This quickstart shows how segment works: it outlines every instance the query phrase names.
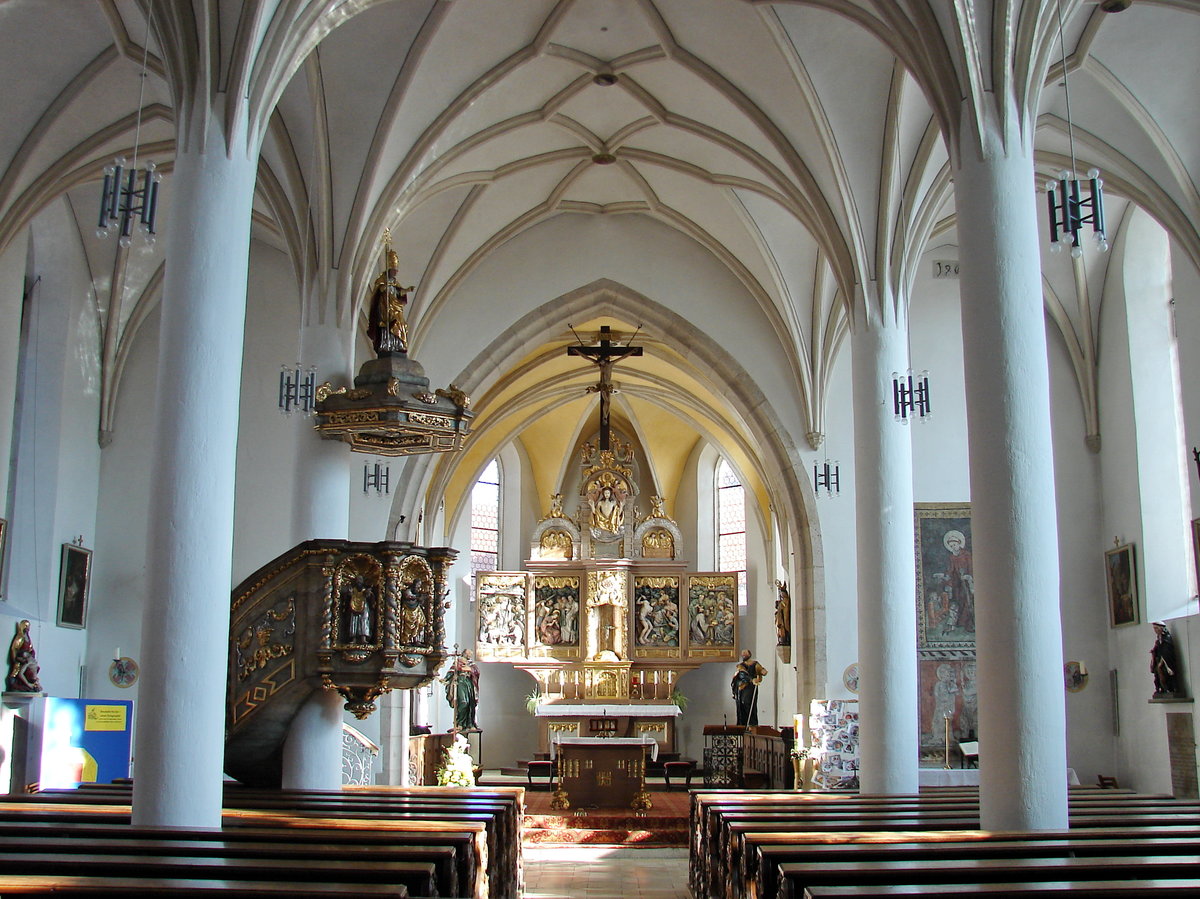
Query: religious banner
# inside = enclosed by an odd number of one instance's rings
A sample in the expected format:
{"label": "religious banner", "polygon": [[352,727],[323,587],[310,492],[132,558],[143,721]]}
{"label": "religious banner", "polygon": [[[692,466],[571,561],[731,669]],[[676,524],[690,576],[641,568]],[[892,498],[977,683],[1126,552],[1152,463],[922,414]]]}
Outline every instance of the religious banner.
{"label": "religious banner", "polygon": [[952,743],[976,740],[977,720],[975,642],[975,605],[972,532],[969,503],[944,503],[915,505],[916,590],[918,619],[918,646],[921,759],[944,763],[947,719]]}

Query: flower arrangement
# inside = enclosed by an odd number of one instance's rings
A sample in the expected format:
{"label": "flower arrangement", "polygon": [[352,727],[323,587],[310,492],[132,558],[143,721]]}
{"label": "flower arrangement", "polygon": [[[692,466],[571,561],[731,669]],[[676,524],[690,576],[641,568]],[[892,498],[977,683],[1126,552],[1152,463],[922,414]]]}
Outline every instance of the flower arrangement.
{"label": "flower arrangement", "polygon": [[438,785],[444,786],[471,787],[475,786],[473,763],[468,751],[468,741],[461,733],[456,733],[452,745],[446,749],[443,763],[436,773]]}
{"label": "flower arrangement", "polygon": [[681,711],[685,711],[689,701],[689,697],[684,694],[677,688],[670,694],[669,701],[676,705]]}
{"label": "flower arrangement", "polygon": [[794,760],[806,760],[810,754],[809,749],[794,743],[790,751],[790,757]]}

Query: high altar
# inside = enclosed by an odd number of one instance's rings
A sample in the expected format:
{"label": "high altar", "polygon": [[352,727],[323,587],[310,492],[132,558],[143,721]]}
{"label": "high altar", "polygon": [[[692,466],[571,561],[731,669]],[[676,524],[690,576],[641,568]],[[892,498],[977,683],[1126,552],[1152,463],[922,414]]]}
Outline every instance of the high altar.
{"label": "high altar", "polygon": [[581,452],[579,498],[573,515],[564,511],[561,493],[552,496],[549,514],[539,521],[532,536],[530,557],[524,571],[479,573],[476,579],[476,657],[483,662],[506,662],[531,674],[538,686],[537,716],[541,751],[563,737],[651,737],[665,751],[675,750],[675,718],[681,713],[672,698],[681,675],[705,662],[736,662],[738,582],[735,573],[691,572],[680,558],[681,530],[665,511],[663,498],[654,495],[645,514],[639,513],[636,467],[631,448],[617,439],[610,450],[586,443]]}

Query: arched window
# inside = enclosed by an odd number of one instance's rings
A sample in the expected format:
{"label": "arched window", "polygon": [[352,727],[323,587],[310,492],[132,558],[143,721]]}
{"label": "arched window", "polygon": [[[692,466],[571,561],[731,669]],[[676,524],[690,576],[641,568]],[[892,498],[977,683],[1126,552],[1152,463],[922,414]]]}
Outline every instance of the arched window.
{"label": "arched window", "polygon": [[739,586],[739,605],[747,604],[747,560],[745,492],[738,475],[725,459],[720,459],[716,472],[717,569],[724,572],[737,571]]}
{"label": "arched window", "polygon": [[497,570],[499,560],[499,534],[500,472],[497,460],[493,459],[487,465],[472,489],[471,512],[471,569],[472,581],[477,572]]}

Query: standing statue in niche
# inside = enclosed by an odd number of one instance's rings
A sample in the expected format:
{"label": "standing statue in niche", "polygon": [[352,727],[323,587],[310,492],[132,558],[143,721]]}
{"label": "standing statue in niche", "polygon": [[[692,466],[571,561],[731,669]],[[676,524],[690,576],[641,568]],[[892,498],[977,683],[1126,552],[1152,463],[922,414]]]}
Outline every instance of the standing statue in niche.
{"label": "standing statue in niche", "polygon": [[465,650],[459,655],[455,656],[443,680],[447,700],[453,711],[454,731],[478,731],[477,714],[479,671],[477,665],[473,662],[470,650]]}
{"label": "standing statue in niche", "polygon": [[369,315],[367,333],[377,356],[382,358],[397,353],[408,352],[408,331],[405,313],[410,287],[402,287],[398,279],[398,257],[390,244],[390,231],[385,231],[385,256],[384,271],[377,277],[372,285],[368,306]]}
{"label": "standing statue in niche", "polygon": [[1177,656],[1172,635],[1164,622],[1153,622],[1156,639],[1151,651],[1151,670],[1154,682],[1153,698],[1173,698],[1177,696],[1179,687]]}
{"label": "standing statue in niche", "polygon": [[344,589],[345,595],[346,642],[352,644],[370,644],[372,634],[372,590],[362,573],[356,575]]}
{"label": "standing statue in niche", "polygon": [[777,646],[791,646],[790,624],[791,618],[790,595],[787,583],[776,579],[775,584],[778,596],[775,608],[775,621],[777,632]]}
{"label": "standing statue in niche", "polygon": [[427,579],[418,577],[402,590],[400,596],[400,612],[399,643],[407,645],[419,645],[426,643],[427,617],[424,609],[426,601],[432,594],[432,587]]}
{"label": "standing statue in niche", "polygon": [[737,711],[737,724],[741,726],[758,725],[757,698],[758,688],[768,671],[760,663],[753,659],[749,649],[744,649],[732,680],[731,687]]}
{"label": "standing statue in niche", "polygon": [[31,624],[29,620],[20,620],[16,626],[16,630],[10,646],[8,658],[8,672],[6,678],[6,690],[10,692],[40,693],[42,689],[38,676],[40,670],[36,660],[36,654],[29,632]]}

